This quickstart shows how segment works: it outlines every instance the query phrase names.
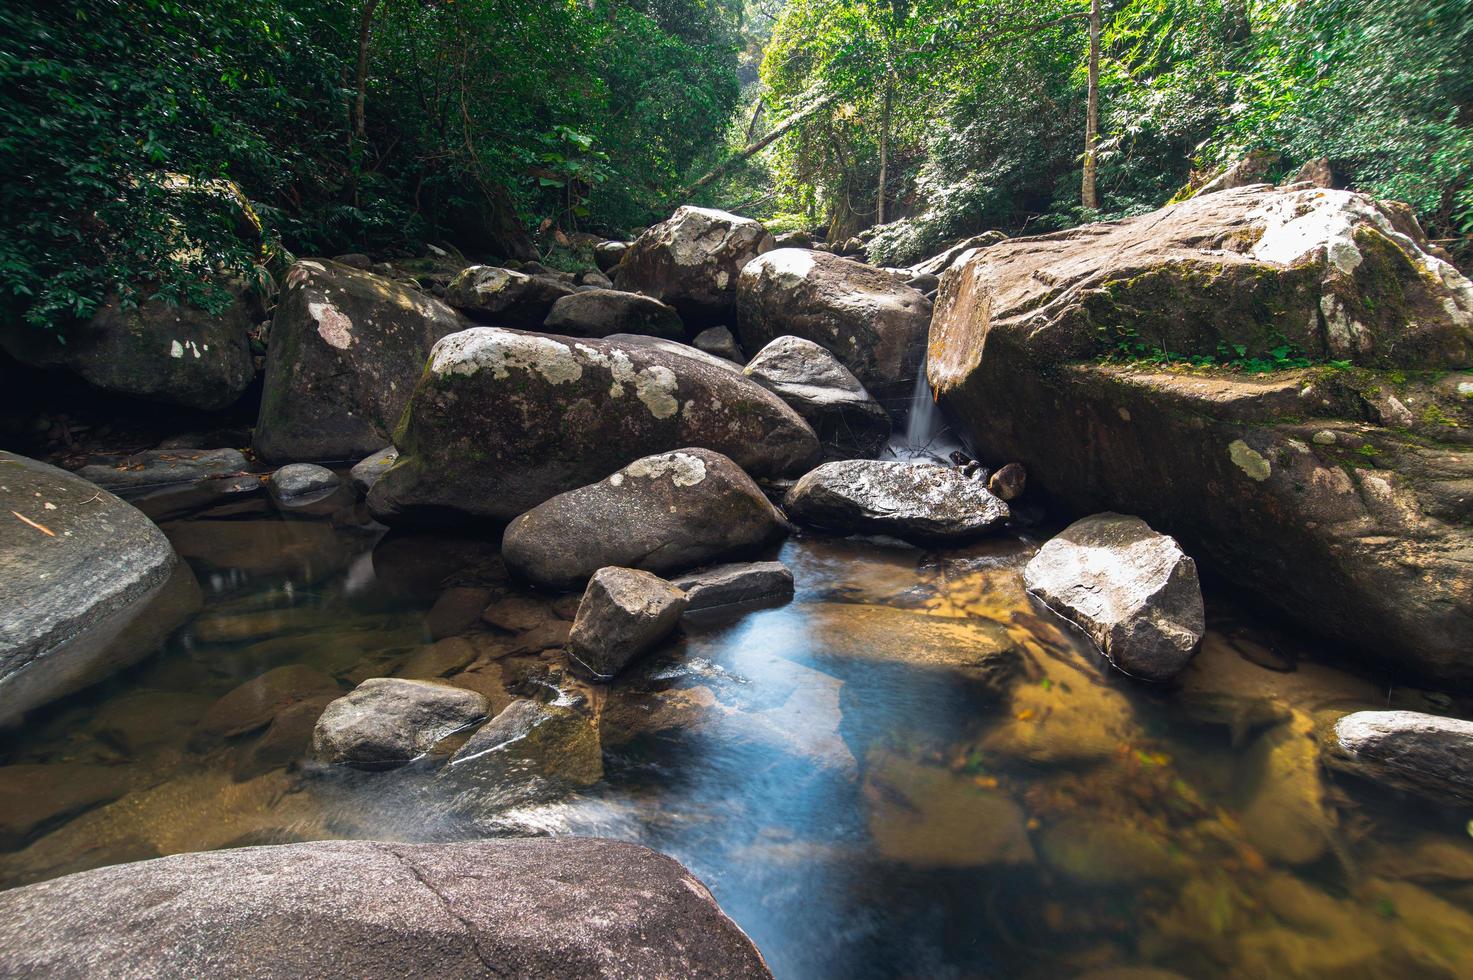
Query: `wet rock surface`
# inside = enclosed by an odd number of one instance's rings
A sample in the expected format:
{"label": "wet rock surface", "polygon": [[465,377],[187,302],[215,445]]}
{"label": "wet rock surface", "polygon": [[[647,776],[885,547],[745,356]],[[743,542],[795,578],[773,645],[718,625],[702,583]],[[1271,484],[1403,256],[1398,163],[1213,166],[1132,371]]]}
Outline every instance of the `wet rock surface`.
{"label": "wet rock surface", "polygon": [[644,293],[675,307],[689,325],[728,321],[735,306],[738,276],[750,260],[774,247],[773,238],[759,222],[718,210],[685,206],[678,208],[671,217],[647,230],[627,248],[612,275],[619,289]]}
{"label": "wet rock surface", "polygon": [[774,340],[759,351],[745,367],[744,374],[780,396],[812,425],[827,455],[839,458],[875,456],[891,437],[890,415],[864,388],[857,378],[823,347],[797,337],[785,336]]}
{"label": "wet rock surface", "polygon": [[426,520],[445,513],[507,521],[557,494],[590,484],[645,455],[693,446],[724,453],[755,476],[800,472],[818,454],[817,440],[808,424],[779,398],[709,356],[665,341],[627,337],[579,340],[478,327],[448,338],[436,347],[412,401],[399,441],[400,459],[375,486],[368,499],[374,514],[386,522]]}
{"label": "wet rock surface", "polygon": [[685,593],[687,598],[686,611],[694,611],[739,603],[792,598],[794,590],[793,572],[780,562],[769,561],[718,565],[675,576],[670,582]]}
{"label": "wet rock surface", "polygon": [[649,650],[672,632],[687,606],[686,596],[680,588],[650,573],[630,568],[605,567],[594,573],[586,588],[570,633],[568,651],[576,666],[598,680],[609,680],[632,661]]}
{"label": "wet rock surface", "polygon": [[486,718],[488,701],[476,692],[434,682],[391,678],[374,678],[363,681],[352,693],[331,702],[316,721],[312,736],[313,755],[321,762],[371,769],[390,768],[411,762],[430,751],[445,738]]}
{"label": "wet rock surface", "polygon": [[555,796],[599,782],[604,773],[600,741],[594,719],[579,706],[522,699],[513,702],[483,726],[451,757],[439,778],[459,792],[453,805],[461,810],[482,811]]}
{"label": "wet rock surface", "polygon": [[784,509],[793,520],[836,531],[884,533],[910,540],[934,542],[975,538],[1009,518],[1009,508],[977,482],[969,481],[950,467],[874,460],[851,460],[826,463],[803,476],[784,498]]}
{"label": "wet rock surface", "polygon": [[0,894],[0,973],[95,976],[88,964],[105,963],[108,975],[117,977],[347,975],[367,977],[512,975],[530,977],[718,976],[765,977],[770,975],[751,941],[726,917],[705,888],[677,862],[638,845],[591,839],[556,839],[420,845],[337,841],[190,854],[87,872]]}
{"label": "wet rock surface", "polygon": [[566,589],[582,583],[601,567],[616,565],[664,574],[749,552],[774,539],[780,531],[779,516],[754,482],[730,459],[705,449],[687,449],[639,459],[602,481],[557,496],[521,515],[508,526],[502,543],[508,569],[542,587]]}
{"label": "wet rock surface", "polygon": [[1025,568],[1025,586],[1052,608],[1081,627],[1117,667],[1134,676],[1155,681],[1170,680],[1185,667],[1196,650],[1205,629],[1205,613],[1194,561],[1183,553],[1174,539],[1155,532],[1139,518],[1103,513],[1076,522],[1045,544]]}

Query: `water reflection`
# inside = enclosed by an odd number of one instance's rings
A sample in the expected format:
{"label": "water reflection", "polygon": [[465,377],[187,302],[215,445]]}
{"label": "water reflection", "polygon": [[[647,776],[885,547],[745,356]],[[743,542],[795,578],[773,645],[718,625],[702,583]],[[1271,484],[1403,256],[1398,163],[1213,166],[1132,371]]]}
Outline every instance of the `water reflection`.
{"label": "water reflection", "polygon": [[[1103,669],[1098,655],[1023,592],[1020,571],[1035,544],[1004,538],[931,553],[884,540],[791,539],[780,553],[797,578],[791,604],[692,614],[678,637],[605,690],[570,677],[559,654],[575,604],[524,592],[510,584],[490,543],[451,535],[384,537],[367,527],[278,518],[232,501],[229,510],[168,525],[206,589],[205,609],[159,653],[103,684],[42,711],[0,743],[0,883],[14,884],[104,864],[188,850],[337,837],[436,840],[500,834],[595,834],[643,842],[690,865],[759,945],[779,977],[1103,977],[1144,966],[1190,976],[1467,975],[1473,972],[1473,853],[1460,814],[1406,803],[1326,778],[1318,762],[1315,735],[1342,712],[1370,706],[1467,709],[1441,695],[1384,687],[1316,662],[1313,649],[1209,595],[1210,632],[1199,657],[1173,690],[1151,689]],[[387,773],[323,768],[306,759],[312,725],[327,701],[374,675],[432,679],[482,692],[497,711],[520,697],[566,712],[537,751],[479,781],[450,778],[443,761],[459,742]],[[601,745],[602,779],[570,792],[566,762]],[[559,792],[530,801],[507,770],[553,780]]]}

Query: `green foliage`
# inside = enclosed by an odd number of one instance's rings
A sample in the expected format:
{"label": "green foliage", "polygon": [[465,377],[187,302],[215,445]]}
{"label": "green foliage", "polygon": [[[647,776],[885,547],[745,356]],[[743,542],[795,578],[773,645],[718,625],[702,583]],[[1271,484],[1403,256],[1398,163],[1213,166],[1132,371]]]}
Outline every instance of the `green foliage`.
{"label": "green foliage", "polygon": [[1247,345],[1219,343],[1215,354],[1191,354],[1167,351],[1160,346],[1144,342],[1130,327],[1106,333],[1113,346],[1099,359],[1107,363],[1211,369],[1216,368],[1255,375],[1322,365],[1343,371],[1351,369],[1352,362],[1344,360],[1321,360],[1313,358],[1295,344],[1281,339],[1273,341],[1274,345],[1259,353],[1252,353]]}

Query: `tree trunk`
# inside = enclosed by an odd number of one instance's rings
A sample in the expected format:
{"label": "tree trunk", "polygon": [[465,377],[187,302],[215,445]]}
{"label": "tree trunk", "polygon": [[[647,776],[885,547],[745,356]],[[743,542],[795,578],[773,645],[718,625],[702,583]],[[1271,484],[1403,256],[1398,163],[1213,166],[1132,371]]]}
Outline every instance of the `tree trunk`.
{"label": "tree trunk", "polygon": [[366,92],[366,83],[372,25],[372,20],[381,0],[365,0],[360,15],[357,62],[355,79],[356,83],[353,117],[353,128],[355,139],[362,140],[366,138],[366,118],[365,114]]}
{"label": "tree trunk", "polygon": [[883,225],[886,221],[886,190],[888,171],[888,147],[890,132],[892,105],[892,80],[887,73],[884,89],[879,147],[879,170],[877,194],[877,207],[876,224]]}
{"label": "tree trunk", "polygon": [[1089,40],[1087,108],[1081,201],[1084,208],[1090,210],[1098,210],[1099,204],[1096,187],[1098,127],[1099,40],[1101,24],[1100,0],[1091,0],[1089,19]]}

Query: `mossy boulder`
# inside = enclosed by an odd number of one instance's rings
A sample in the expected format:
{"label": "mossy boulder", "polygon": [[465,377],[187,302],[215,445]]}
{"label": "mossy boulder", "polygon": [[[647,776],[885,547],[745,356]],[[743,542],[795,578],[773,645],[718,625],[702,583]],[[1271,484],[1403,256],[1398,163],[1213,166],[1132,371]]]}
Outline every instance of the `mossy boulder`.
{"label": "mossy boulder", "polygon": [[[930,384],[977,456],[1022,462],[1031,483],[1078,514],[1110,509],[1135,514],[1178,539],[1187,553],[1360,656],[1409,675],[1473,687],[1467,640],[1473,633],[1473,442],[1469,376],[1446,373],[1473,360],[1473,285],[1431,251],[1401,208],[1345,191],[1256,187],[1219,191],[1145,216],[990,246],[946,276],[932,327],[928,363]],[[1252,374],[1229,368],[1184,368],[1120,360],[1136,343],[1182,355],[1214,356],[1224,348],[1264,359],[1287,342],[1302,351],[1311,367]]]}
{"label": "mossy boulder", "polygon": [[630,337],[586,340],[489,328],[475,328],[452,335],[438,343],[414,391],[397,439],[401,457],[370,491],[369,507],[385,523],[425,522],[450,515],[507,521],[555,495],[596,482],[641,457],[691,446],[723,453],[755,477],[798,475],[818,456],[818,441],[810,426],[779,398],[715,359],[670,342]]}
{"label": "mossy boulder", "polygon": [[308,259],[297,262],[286,276],[285,288],[272,321],[263,394],[254,442],[256,454],[269,461],[359,460],[386,447],[434,342],[467,324],[446,304],[391,280],[325,260]]}

